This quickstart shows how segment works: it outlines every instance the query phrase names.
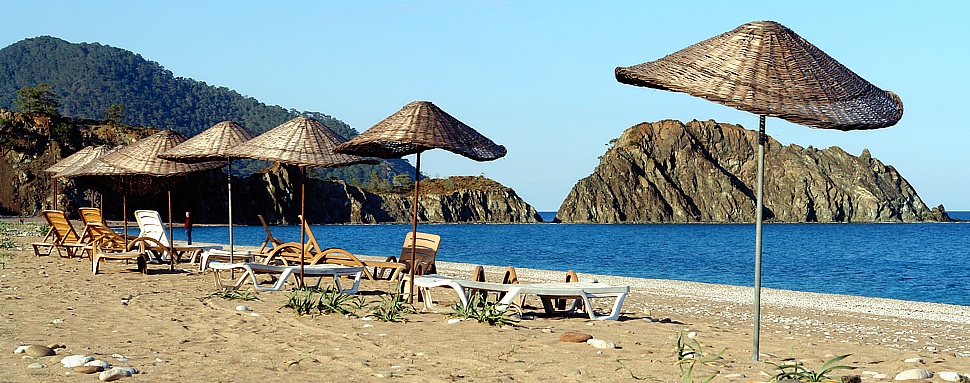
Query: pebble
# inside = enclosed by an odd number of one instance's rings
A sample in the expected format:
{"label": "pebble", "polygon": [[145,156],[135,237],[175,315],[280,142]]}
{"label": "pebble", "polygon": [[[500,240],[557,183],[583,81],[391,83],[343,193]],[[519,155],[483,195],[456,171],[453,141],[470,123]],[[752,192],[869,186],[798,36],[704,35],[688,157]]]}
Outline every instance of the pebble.
{"label": "pebble", "polygon": [[22,346],[18,346],[14,351],[15,354],[25,353],[25,351],[31,346],[29,345],[26,345]]}
{"label": "pebble", "polygon": [[596,348],[603,349],[607,349],[616,348],[616,345],[614,343],[599,339],[592,338],[586,341],[586,343],[591,345]]}
{"label": "pebble", "polygon": [[64,323],[64,320],[59,318],[57,319],[55,319],[51,322],[54,324],[59,324]]}
{"label": "pebble", "polygon": [[25,353],[30,356],[39,357],[56,355],[55,351],[47,346],[39,345],[31,345],[25,349]]}
{"label": "pebble", "polygon": [[236,307],[236,311],[250,311],[252,310],[248,307],[243,305],[240,305]]}
{"label": "pebble", "polygon": [[66,345],[57,343],[53,343],[46,346],[48,347],[55,350],[58,349],[62,349],[66,348]]}
{"label": "pebble", "polygon": [[120,367],[116,366],[111,369],[115,369],[120,370],[125,372],[127,376],[131,376],[138,373],[136,369],[132,367]]}
{"label": "pebble", "polygon": [[64,367],[70,368],[84,365],[86,363],[95,359],[91,356],[81,355],[72,355],[62,358],[61,362]]}
{"label": "pebble", "polygon": [[156,358],[156,360],[154,361],[161,363],[165,363],[169,362],[168,360],[160,358]]}
{"label": "pebble", "polygon": [[101,372],[99,376],[99,380],[104,381],[114,381],[129,376],[124,370],[118,369],[112,369]]}
{"label": "pebble", "polygon": [[109,363],[101,360],[93,360],[91,361],[86,363],[82,366],[97,366],[106,369],[110,368],[111,366]]}
{"label": "pebble", "polygon": [[696,337],[697,333],[692,331],[688,333],[687,336],[688,339],[694,339]]}
{"label": "pebble", "polygon": [[911,369],[902,372],[896,375],[895,380],[923,379],[928,379],[933,377],[933,373],[929,371],[922,369]]}
{"label": "pebble", "polygon": [[38,369],[47,367],[44,364],[37,362],[33,363],[32,363],[27,366],[28,369]]}
{"label": "pebble", "polygon": [[453,324],[458,323],[464,320],[463,318],[452,318],[454,319],[450,319],[446,322],[449,324]]}
{"label": "pebble", "polygon": [[384,372],[376,373],[375,376],[381,378],[391,378],[393,375],[393,373],[389,371]]}
{"label": "pebble", "polygon": [[957,382],[961,380],[961,376],[959,373],[955,372],[941,372],[937,375],[942,379],[947,381],[956,382]]}
{"label": "pebble", "polygon": [[72,368],[72,371],[76,373],[87,374],[91,374],[103,371],[105,369],[100,366],[90,366],[84,365],[86,366],[77,366]]}
{"label": "pebble", "polygon": [[361,327],[364,328],[369,328],[374,326],[371,324],[365,324]]}
{"label": "pebble", "polygon": [[905,363],[914,363],[925,364],[925,361],[921,358],[918,357],[914,358],[909,358],[904,360]]}
{"label": "pebble", "polygon": [[573,343],[583,343],[588,341],[593,338],[591,335],[583,333],[575,332],[564,332],[559,339],[560,342]]}

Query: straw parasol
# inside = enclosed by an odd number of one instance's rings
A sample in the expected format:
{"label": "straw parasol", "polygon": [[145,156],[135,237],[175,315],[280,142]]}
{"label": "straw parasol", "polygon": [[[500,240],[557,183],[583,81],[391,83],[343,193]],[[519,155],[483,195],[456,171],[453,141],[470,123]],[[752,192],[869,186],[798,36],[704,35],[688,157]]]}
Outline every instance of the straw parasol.
{"label": "straw parasol", "polygon": [[[87,146],[69,156],[64,158],[45,170],[45,172],[52,173],[52,178],[54,201],[54,209],[56,209],[57,182],[56,179],[61,177],[68,172],[84,166],[110,152],[111,148],[105,145],[95,146]],[[94,203],[92,198],[92,204]]]}
{"label": "straw parasol", "polygon": [[[335,153],[334,148],[347,140],[314,119],[300,115],[252,139],[234,147],[226,152],[228,156],[238,158],[253,158],[300,166],[301,170],[301,245],[305,242],[305,189],[306,167],[339,167],[357,164],[377,164],[377,159]],[[300,280],[302,284],[306,249],[301,252]]]}
{"label": "straw parasol", "polygon": [[628,67],[616,67],[615,77],[620,83],[685,93],[759,115],[758,162],[756,216],[754,337],[753,360],[759,359],[760,313],[761,246],[763,211],[765,116],[771,116],[811,127],[846,131],[884,128],[896,124],[903,115],[902,100],[894,93],[880,89],[862,78],[786,27],[774,21],[758,21],[745,24],[733,30],[695,44],[657,60]]}
{"label": "straw parasol", "polygon": [[[426,150],[437,148],[444,149],[477,161],[489,161],[503,157],[507,152],[505,147],[497,144],[428,101],[415,101],[406,105],[400,110],[344,144],[337,147],[336,152],[387,158],[397,158],[416,153],[414,200],[414,206],[412,224],[412,255],[409,276],[413,281],[415,268],[413,267],[416,248],[420,163],[420,153]],[[408,300],[413,299],[413,282]]]}
{"label": "straw parasol", "polygon": [[230,261],[233,262],[234,248],[231,181],[232,177],[232,158],[229,154],[229,149],[253,138],[252,133],[233,121],[224,121],[216,124],[204,131],[182,143],[160,154],[159,158],[188,163],[194,163],[217,160],[225,160],[229,166],[227,183],[228,207],[229,249]]}
{"label": "straw parasol", "polygon": [[194,172],[216,169],[225,166],[225,162],[215,161],[188,164],[166,160],[156,157],[162,153],[187,140],[184,135],[170,130],[164,130],[136,142],[130,145],[119,148],[101,158],[100,163],[94,166],[101,168],[87,174],[116,176],[113,183],[121,184],[112,186],[116,188],[124,188],[126,192],[148,194],[162,189],[167,191],[169,210],[169,237],[171,237],[169,253],[172,264],[170,266],[174,268],[174,243],[171,202],[171,187],[179,181],[175,178]]}

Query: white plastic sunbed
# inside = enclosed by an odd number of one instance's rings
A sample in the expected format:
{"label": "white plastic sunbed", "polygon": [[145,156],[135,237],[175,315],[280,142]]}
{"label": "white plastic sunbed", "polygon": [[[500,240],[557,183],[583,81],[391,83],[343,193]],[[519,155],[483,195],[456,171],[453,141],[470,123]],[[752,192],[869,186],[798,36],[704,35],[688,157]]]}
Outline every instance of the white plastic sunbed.
{"label": "white plastic sunbed", "polygon": [[[594,320],[618,320],[623,302],[629,291],[629,286],[612,286],[599,283],[585,282],[512,284],[481,282],[438,275],[415,276],[414,283],[420,290],[426,306],[431,305],[430,288],[435,287],[451,287],[457,294],[463,305],[467,305],[469,301],[469,290],[506,293],[495,308],[503,311],[509,307],[517,296],[524,294],[535,294],[541,299],[546,313],[552,313],[556,312],[552,299],[573,299],[577,300],[567,312],[575,311],[581,301],[589,317]],[[596,315],[590,304],[590,298],[615,298],[611,313],[607,315]]]}
{"label": "white plastic sunbed", "polygon": [[[278,266],[255,263],[236,263],[210,262],[207,267],[213,269],[217,285],[221,288],[239,288],[248,277],[252,282],[256,291],[280,291],[288,278],[292,275],[300,275],[300,266]],[[364,267],[358,267],[328,264],[304,265],[304,277],[314,277],[319,278],[316,284],[318,287],[323,277],[333,277],[337,289],[348,294],[357,294],[361,277],[364,271]],[[219,277],[219,271],[238,270],[244,272],[233,285],[229,286],[224,285]],[[256,274],[278,274],[278,280],[273,286],[267,287],[260,286],[256,278]],[[340,277],[354,277],[353,287],[346,289],[341,288]]]}

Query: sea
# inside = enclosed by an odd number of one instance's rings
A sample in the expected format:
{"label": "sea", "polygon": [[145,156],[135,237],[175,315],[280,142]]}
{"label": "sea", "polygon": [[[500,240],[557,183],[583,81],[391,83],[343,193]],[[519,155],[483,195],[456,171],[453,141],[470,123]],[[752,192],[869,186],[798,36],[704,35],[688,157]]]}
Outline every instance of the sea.
{"label": "sea", "polygon": [[[538,223],[533,224],[419,224],[419,231],[441,235],[442,239],[437,258],[443,261],[537,269],[657,279],[667,279],[753,287],[755,224],[580,224]],[[949,223],[803,224],[765,224],[763,230],[762,286],[768,288],[952,304],[970,306],[970,222]],[[410,225],[406,224],[313,225],[312,231],[323,247],[340,247],[357,254],[372,255],[398,255]],[[267,235],[261,226],[233,226],[234,244],[258,247]],[[198,226],[193,229],[193,241],[228,244],[228,226]],[[270,226],[274,236],[286,241],[299,242],[299,226]],[[970,212],[948,212],[953,218],[970,221]],[[543,220],[551,221],[556,212],[542,212]],[[176,227],[175,239],[185,240],[184,231]]]}

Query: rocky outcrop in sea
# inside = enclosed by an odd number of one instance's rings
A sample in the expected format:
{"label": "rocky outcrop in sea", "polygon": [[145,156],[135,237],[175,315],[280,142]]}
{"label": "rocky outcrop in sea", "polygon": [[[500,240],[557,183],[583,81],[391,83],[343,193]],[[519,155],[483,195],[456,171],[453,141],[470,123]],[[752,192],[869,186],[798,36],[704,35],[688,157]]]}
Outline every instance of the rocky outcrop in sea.
{"label": "rocky outcrop in sea", "polygon": [[[575,185],[558,211],[557,220],[564,222],[620,223],[625,222],[754,222],[757,158],[757,132],[734,125],[709,120],[684,123],[672,119],[635,125],[625,131],[602,157],[594,172]],[[942,206],[931,209],[926,206],[913,188],[896,169],[872,157],[867,149],[856,157],[837,147],[822,149],[781,144],[769,137],[766,151],[765,200],[764,219],[776,222],[901,222],[950,220]]]}

